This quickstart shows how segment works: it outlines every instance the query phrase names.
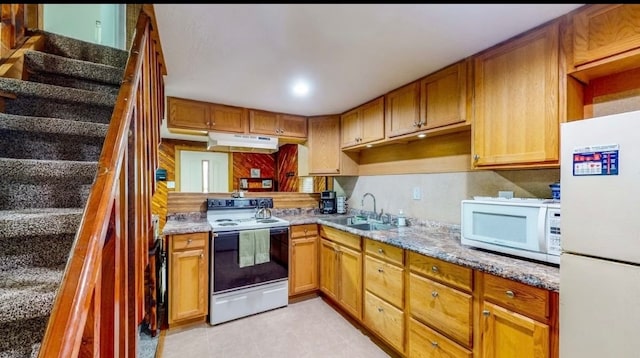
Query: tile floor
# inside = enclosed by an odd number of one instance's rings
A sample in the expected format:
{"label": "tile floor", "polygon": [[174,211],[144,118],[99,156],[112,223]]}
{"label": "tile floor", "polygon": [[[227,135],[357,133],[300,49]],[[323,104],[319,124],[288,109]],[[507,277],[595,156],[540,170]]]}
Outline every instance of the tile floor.
{"label": "tile floor", "polygon": [[218,357],[241,358],[249,357],[262,358],[286,358],[290,357],[303,358],[327,357],[362,358],[391,357],[370,339],[371,338],[355,327],[321,298],[314,298],[291,304],[285,307],[213,326],[204,323],[183,328],[174,329],[166,332],[160,345],[158,358]]}

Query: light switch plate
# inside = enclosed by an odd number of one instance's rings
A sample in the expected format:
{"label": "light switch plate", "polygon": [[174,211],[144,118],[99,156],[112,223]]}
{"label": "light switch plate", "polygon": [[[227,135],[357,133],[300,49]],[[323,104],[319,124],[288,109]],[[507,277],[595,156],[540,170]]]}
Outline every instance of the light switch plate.
{"label": "light switch plate", "polygon": [[413,200],[420,200],[421,198],[421,191],[420,187],[414,187],[413,190],[412,194],[413,196]]}

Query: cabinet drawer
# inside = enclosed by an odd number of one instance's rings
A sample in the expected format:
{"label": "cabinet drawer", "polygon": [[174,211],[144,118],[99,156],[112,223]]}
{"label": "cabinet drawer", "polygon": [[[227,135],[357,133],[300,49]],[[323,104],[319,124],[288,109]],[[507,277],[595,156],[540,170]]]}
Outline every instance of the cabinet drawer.
{"label": "cabinet drawer", "polygon": [[484,274],[484,298],[488,300],[515,311],[546,322],[549,315],[549,291],[524,284],[488,274]]}
{"label": "cabinet drawer", "polygon": [[358,251],[362,251],[361,244],[361,237],[357,235],[345,232],[341,230],[326,226],[321,226],[320,232],[321,236],[325,238],[334,242],[339,243],[346,246]]}
{"label": "cabinet drawer", "polygon": [[391,346],[401,352],[404,352],[404,312],[391,305],[369,292],[366,292],[364,302],[365,308],[364,317],[365,325],[389,342]]}
{"label": "cabinet drawer", "polygon": [[402,309],[404,306],[404,292],[403,275],[404,269],[402,268],[367,255],[365,263],[365,289],[384,299],[397,307]]}
{"label": "cabinet drawer", "polygon": [[409,284],[409,298],[411,314],[429,325],[438,329],[456,341],[467,347],[471,347],[472,341],[472,296],[468,294],[449,287],[418,275],[411,273]]}
{"label": "cabinet drawer", "polygon": [[430,358],[434,357],[449,358],[472,358],[472,353],[440,334],[412,318],[409,319],[408,348],[408,356],[418,358]]}
{"label": "cabinet drawer", "polygon": [[318,231],[317,229],[317,225],[315,224],[306,224],[302,225],[294,225],[290,227],[290,234],[292,239],[301,237],[312,236],[317,236]]}
{"label": "cabinet drawer", "polygon": [[473,270],[462,266],[450,263],[434,258],[422,255],[414,252],[409,252],[409,264],[412,271],[420,273],[428,277],[466,291],[471,293],[473,280],[472,278]]}
{"label": "cabinet drawer", "polygon": [[209,237],[208,231],[207,233],[195,233],[172,235],[171,238],[171,250],[178,250],[198,248],[204,248]]}
{"label": "cabinet drawer", "polygon": [[374,240],[366,239],[365,242],[365,247],[366,253],[377,257],[397,264],[403,266],[403,249],[390,245],[380,242]]}

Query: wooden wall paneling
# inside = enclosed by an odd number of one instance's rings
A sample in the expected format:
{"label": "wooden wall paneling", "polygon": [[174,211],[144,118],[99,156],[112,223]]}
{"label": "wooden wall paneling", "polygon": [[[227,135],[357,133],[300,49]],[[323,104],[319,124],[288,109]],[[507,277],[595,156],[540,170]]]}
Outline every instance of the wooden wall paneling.
{"label": "wooden wall paneling", "polygon": [[[276,154],[277,158],[276,164],[277,182],[278,184],[277,191],[282,192],[298,192],[299,188],[298,183],[298,144],[286,144],[281,146]],[[287,175],[291,173],[294,175]]]}
{"label": "wooden wall paneling", "polygon": [[[241,153],[237,152],[232,155],[233,161],[233,187],[232,191],[237,191],[239,188],[239,178],[251,178],[251,169],[254,168],[260,169],[260,178],[270,178],[276,181],[276,169],[275,154],[247,153]],[[279,190],[276,183],[274,183],[274,190]]]}
{"label": "wooden wall paneling", "polygon": [[[168,215],[183,212],[197,212],[206,213],[206,198],[231,198],[230,193],[192,193],[170,192],[168,196]],[[319,193],[293,193],[271,192],[266,193],[262,192],[246,192],[244,197],[272,197],[274,201],[274,208],[280,209],[291,208],[317,208],[319,200]]]}

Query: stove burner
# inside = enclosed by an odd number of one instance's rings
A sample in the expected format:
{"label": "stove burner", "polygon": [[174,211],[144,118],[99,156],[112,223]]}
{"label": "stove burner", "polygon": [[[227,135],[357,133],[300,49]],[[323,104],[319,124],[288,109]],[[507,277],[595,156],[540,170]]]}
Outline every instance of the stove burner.
{"label": "stove burner", "polygon": [[[223,226],[233,226],[238,225],[237,223],[231,222],[223,222],[218,225]],[[218,219],[217,221],[219,221]]]}
{"label": "stove burner", "polygon": [[260,219],[256,221],[259,223],[274,223],[279,221],[280,220],[272,219]]}
{"label": "stove burner", "polygon": [[230,219],[218,219],[214,221],[218,222],[224,222],[233,221]]}

